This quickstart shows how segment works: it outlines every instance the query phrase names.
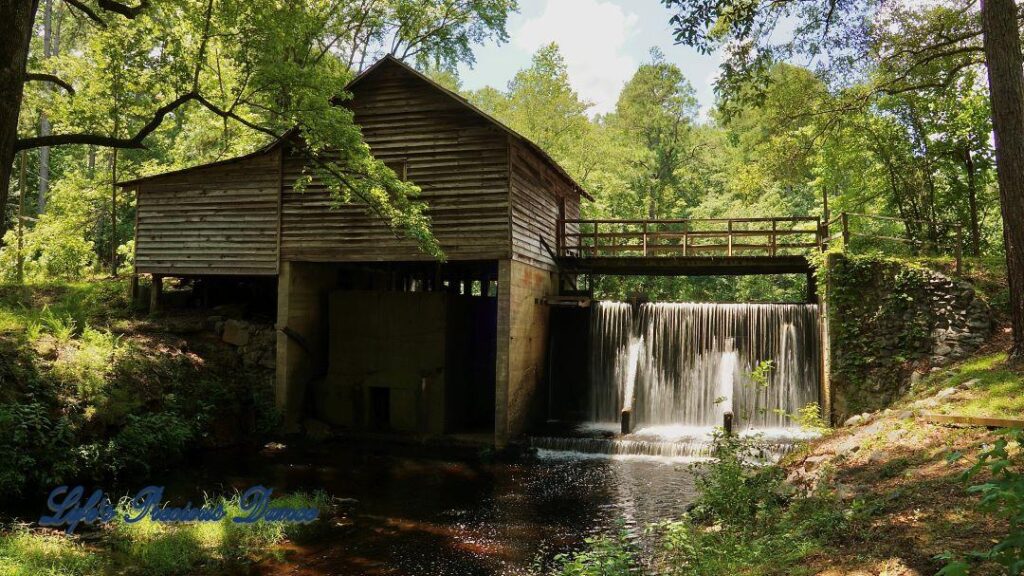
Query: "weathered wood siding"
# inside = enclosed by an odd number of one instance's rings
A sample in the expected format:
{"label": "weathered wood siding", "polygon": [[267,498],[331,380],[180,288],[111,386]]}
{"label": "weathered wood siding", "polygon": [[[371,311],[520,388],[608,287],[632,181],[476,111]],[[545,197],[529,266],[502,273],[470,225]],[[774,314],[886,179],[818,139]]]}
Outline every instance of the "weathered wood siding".
{"label": "weathered wood siding", "polygon": [[212,274],[255,275],[273,275],[277,273],[277,235],[280,181],[280,159],[277,150],[234,162],[199,168],[140,182],[138,187],[135,267],[137,272],[185,276]]}
{"label": "weathered wood siding", "polygon": [[559,204],[564,197],[565,209],[565,219],[579,219],[579,195],[568,180],[556,171],[536,153],[514,138],[510,138],[512,243],[513,258],[525,262],[548,269],[555,266],[548,250],[557,251],[557,221],[559,217]]}
{"label": "weathered wood siding", "polygon": [[[407,178],[422,188],[422,200],[428,203],[434,232],[449,260],[499,259],[509,257],[508,140],[505,132],[397,64],[386,63],[352,88],[354,99],[350,106],[375,156],[388,163],[406,162]],[[410,239],[400,239],[361,205],[353,203],[334,208],[325,188],[316,180],[299,193],[291,185],[302,174],[303,160],[298,156],[285,159],[281,257],[286,260],[323,261],[429,260]]]}

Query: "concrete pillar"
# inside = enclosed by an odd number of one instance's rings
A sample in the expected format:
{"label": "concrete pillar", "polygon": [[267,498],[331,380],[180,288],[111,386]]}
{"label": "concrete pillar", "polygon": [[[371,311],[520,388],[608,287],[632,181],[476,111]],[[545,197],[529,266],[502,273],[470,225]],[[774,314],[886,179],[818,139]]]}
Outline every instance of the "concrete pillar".
{"label": "concrete pillar", "polygon": [[277,337],[275,398],[277,407],[283,415],[285,433],[296,433],[302,420],[308,385],[313,378],[322,375],[326,369],[326,347],[328,324],[327,297],[336,284],[336,271],[333,266],[325,264],[282,261],[278,279]]}
{"label": "concrete pillar", "polygon": [[498,267],[498,301],[496,379],[495,444],[502,447],[510,440],[520,435],[532,425],[544,420],[545,413],[545,397],[543,389],[546,378],[546,358],[548,335],[549,308],[542,300],[557,293],[557,273],[512,260],[502,260]]}

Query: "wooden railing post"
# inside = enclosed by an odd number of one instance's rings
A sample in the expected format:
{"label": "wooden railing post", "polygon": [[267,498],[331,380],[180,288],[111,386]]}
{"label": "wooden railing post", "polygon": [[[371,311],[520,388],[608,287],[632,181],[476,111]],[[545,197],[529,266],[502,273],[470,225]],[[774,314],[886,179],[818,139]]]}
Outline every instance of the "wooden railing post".
{"label": "wooden railing post", "polygon": [[728,235],[727,239],[728,245],[727,252],[728,256],[733,256],[733,221],[730,219],[727,223],[727,227]]}
{"label": "wooden railing post", "polygon": [[648,223],[646,220],[643,224],[643,255],[645,258],[648,254]]}
{"label": "wooden railing post", "polygon": [[598,222],[596,219],[594,222],[593,241],[592,252],[592,256],[596,256],[598,255],[597,251],[598,247]]}
{"label": "wooden railing post", "polygon": [[687,256],[689,240],[689,221],[683,222],[683,256]]}
{"label": "wooden railing post", "polygon": [[773,217],[772,222],[772,228],[771,241],[770,256],[776,256],[777,248],[778,237],[777,230],[777,219]]}

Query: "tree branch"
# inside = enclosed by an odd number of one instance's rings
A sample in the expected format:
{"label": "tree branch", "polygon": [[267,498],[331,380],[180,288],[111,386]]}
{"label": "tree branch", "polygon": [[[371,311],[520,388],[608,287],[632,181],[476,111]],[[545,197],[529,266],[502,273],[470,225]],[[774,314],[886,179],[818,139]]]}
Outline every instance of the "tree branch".
{"label": "tree branch", "polygon": [[67,4],[83,14],[101,27],[106,27],[106,22],[90,7],[80,0],[62,0]]}
{"label": "tree branch", "polygon": [[171,102],[157,109],[154,113],[152,119],[130,138],[119,138],[95,134],[60,134],[18,139],[14,147],[15,151],[31,149],[47,146],[56,146],[72,144],[89,144],[106,147],[128,149],[134,149],[145,148],[144,139],[159,127],[167,115],[189,101],[202,99],[196,92],[190,92],[180,96]]}
{"label": "tree branch", "polygon": [[75,94],[75,90],[71,84],[55,75],[46,73],[28,72],[25,76],[25,81],[43,81],[51,83],[61,87],[70,94]]}
{"label": "tree branch", "polygon": [[113,12],[121,15],[129,19],[133,19],[146,8],[148,4],[148,0],[140,0],[138,5],[134,6],[128,6],[112,0],[96,0],[99,7],[109,12]]}

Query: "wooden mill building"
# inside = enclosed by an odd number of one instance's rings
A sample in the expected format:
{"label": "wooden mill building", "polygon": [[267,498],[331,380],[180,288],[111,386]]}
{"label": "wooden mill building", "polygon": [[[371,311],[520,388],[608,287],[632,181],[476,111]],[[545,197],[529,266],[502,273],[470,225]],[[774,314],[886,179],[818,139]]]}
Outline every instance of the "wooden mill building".
{"label": "wooden mill building", "polygon": [[419,251],[413,240],[401,239],[358,204],[337,205],[317,180],[298,192],[292,184],[303,174],[304,157],[282,141],[245,156],[121,183],[137,192],[136,273],[153,275],[156,295],[164,277],[276,279],[277,312],[276,398],[290,430],[310,416],[337,426],[442,433],[492,430],[498,444],[519,434],[542,415],[548,311],[543,299],[557,292],[555,250],[558,218],[577,219],[583,189],[536,145],[400,61],[387,56],[352,81],[350,107],[374,155],[421,188],[435,234],[448,260],[441,265]]}

